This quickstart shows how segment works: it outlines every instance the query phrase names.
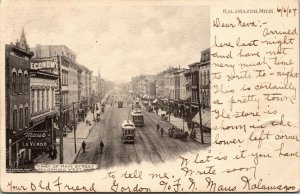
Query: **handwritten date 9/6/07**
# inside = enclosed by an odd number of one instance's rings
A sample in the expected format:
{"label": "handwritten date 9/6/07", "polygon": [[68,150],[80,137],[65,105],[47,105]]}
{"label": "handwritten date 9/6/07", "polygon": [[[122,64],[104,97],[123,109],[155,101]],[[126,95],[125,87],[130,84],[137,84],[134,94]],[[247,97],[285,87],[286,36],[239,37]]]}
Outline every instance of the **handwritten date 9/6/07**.
{"label": "handwritten date 9/6/07", "polygon": [[277,13],[280,13],[282,18],[284,16],[289,17],[291,14],[292,16],[296,16],[296,14],[298,9],[296,8],[290,8],[288,5],[287,7],[281,6],[282,7],[277,7]]}

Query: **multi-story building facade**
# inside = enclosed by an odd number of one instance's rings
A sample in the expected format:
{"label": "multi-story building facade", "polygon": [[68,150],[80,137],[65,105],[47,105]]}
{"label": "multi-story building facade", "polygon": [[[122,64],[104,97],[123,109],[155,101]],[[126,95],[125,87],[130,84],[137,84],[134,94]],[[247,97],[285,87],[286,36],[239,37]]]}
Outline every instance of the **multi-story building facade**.
{"label": "multi-story building facade", "polygon": [[99,91],[99,87],[98,82],[99,84],[98,77],[99,76],[92,76],[91,81],[91,88],[92,92],[91,90],[91,95],[98,96],[100,94]]}
{"label": "multi-story building facade", "polygon": [[197,114],[198,110],[198,93],[199,75],[199,62],[188,65],[190,66],[191,74],[191,104],[190,102],[191,108],[191,116],[193,117]]}
{"label": "multi-story building facade", "polygon": [[[74,118],[78,120],[79,119],[78,114],[81,114],[83,109],[87,112],[89,107],[92,88],[91,83],[91,77],[92,73],[89,69],[84,66],[77,63],[76,60],[77,56],[71,49],[64,45],[43,45],[37,44],[35,48],[31,48],[34,53],[34,58],[44,58],[60,56],[62,72],[61,70],[62,89],[63,109],[63,117],[64,125],[72,126],[72,122],[74,121]],[[57,90],[57,99],[59,99],[59,93]],[[73,112],[73,106],[75,110]],[[73,116],[75,112],[75,117]]]}
{"label": "multi-story building facade", "polygon": [[5,70],[6,74],[5,78],[6,88],[5,98],[6,102],[6,166],[7,169],[20,168],[24,167],[25,163],[30,160],[31,156],[31,150],[26,148],[27,147],[22,146],[22,142],[25,138],[24,133],[30,130],[30,82],[29,75],[30,65],[30,61],[33,55],[28,46],[25,35],[24,30],[22,32],[20,40],[16,42],[16,44],[5,45]]}
{"label": "multi-story building facade", "polygon": [[199,66],[199,73],[200,97],[200,101],[203,109],[207,108],[210,109],[210,49],[207,49],[201,52],[201,58]]}
{"label": "multi-story building facade", "polygon": [[39,144],[44,146],[37,147],[33,147],[32,151],[32,155],[31,159],[35,158],[43,152],[40,151],[46,151],[49,147],[55,143],[56,139],[56,131],[54,127],[54,120],[57,115],[57,111],[55,107],[55,93],[57,86],[58,75],[53,73],[54,72],[45,71],[37,69],[30,69],[30,92],[31,108],[30,110],[32,131],[46,134],[46,136],[43,140],[39,140],[44,144]]}

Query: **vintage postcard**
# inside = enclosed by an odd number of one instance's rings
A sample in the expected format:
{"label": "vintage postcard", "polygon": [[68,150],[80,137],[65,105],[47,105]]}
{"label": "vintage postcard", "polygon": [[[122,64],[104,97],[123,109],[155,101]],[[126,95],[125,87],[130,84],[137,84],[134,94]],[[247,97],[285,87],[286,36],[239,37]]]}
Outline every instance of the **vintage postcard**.
{"label": "vintage postcard", "polygon": [[248,0],[237,3],[231,0],[217,1],[200,1],[166,0],[158,1],[116,0],[112,1],[78,0],[47,1],[27,0],[2,0],[0,6],[1,36],[1,62],[3,69],[1,73],[1,154],[1,191],[6,192],[297,192],[300,188],[299,99],[299,5],[297,0],[280,1],[276,0]]}

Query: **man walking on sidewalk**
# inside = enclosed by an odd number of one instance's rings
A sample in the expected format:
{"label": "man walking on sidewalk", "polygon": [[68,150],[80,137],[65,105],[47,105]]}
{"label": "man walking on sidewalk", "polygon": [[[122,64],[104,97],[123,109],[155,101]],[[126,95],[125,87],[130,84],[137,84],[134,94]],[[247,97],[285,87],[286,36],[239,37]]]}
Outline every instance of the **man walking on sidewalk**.
{"label": "man walking on sidewalk", "polygon": [[157,132],[159,132],[159,128],[160,126],[158,122],[157,127]]}
{"label": "man walking on sidewalk", "polygon": [[161,137],[163,137],[164,130],[165,129],[161,128]]}
{"label": "man walking on sidewalk", "polygon": [[82,143],[83,154],[84,153],[85,153],[86,144],[84,140]]}
{"label": "man walking on sidewalk", "polygon": [[58,158],[57,157],[57,151],[56,147],[54,147],[53,152],[54,159]]}

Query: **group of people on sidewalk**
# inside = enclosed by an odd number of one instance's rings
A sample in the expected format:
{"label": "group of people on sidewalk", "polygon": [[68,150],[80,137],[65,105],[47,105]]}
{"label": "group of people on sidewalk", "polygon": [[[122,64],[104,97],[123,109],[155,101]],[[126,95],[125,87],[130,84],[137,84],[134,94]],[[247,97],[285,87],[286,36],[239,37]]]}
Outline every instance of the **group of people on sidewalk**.
{"label": "group of people on sidewalk", "polygon": [[50,159],[55,160],[57,157],[58,152],[57,151],[56,146],[52,145],[54,146],[51,146],[48,150],[48,155],[49,153],[48,158],[52,158]]}
{"label": "group of people on sidewalk", "polygon": [[[195,139],[196,138],[196,134],[197,134],[196,130],[192,127],[193,128],[189,128],[190,133],[190,137],[191,139]],[[157,130],[158,133],[160,129],[161,137],[163,137],[164,130],[163,127],[160,127],[159,122],[156,126]],[[174,128],[174,127],[175,126],[171,127]],[[182,131],[184,130],[182,129],[181,129]]]}
{"label": "group of people on sidewalk", "polygon": [[[100,144],[100,152],[102,153],[104,146],[104,144],[101,139],[99,146]],[[86,144],[84,140],[82,143],[82,148],[84,154],[86,149]]]}

